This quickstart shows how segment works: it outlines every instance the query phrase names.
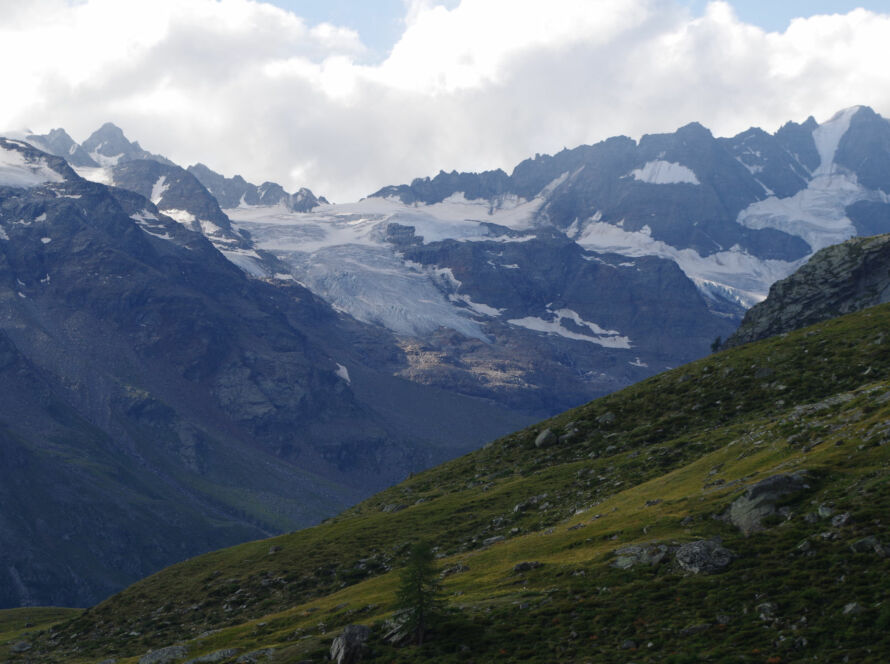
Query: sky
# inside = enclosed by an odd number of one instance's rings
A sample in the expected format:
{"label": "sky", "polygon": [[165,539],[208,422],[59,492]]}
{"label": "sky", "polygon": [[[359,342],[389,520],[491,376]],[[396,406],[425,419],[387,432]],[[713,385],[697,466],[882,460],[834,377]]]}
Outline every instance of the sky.
{"label": "sky", "polygon": [[825,120],[842,108],[863,103],[890,118],[890,0],[865,2],[722,0],[241,0],[0,0],[0,66],[5,88],[0,100],[0,130],[46,131],[62,126],[80,143],[105,121],[113,122],[144,147],[186,166],[199,161],[227,176],[239,174],[254,182],[277,181],[292,191],[304,185],[336,202],[355,200],[389,184],[399,184],[447,170],[511,169],[522,159],[620,135],[668,132],[696,120],[723,137],[757,125],[772,132],[787,121]]}

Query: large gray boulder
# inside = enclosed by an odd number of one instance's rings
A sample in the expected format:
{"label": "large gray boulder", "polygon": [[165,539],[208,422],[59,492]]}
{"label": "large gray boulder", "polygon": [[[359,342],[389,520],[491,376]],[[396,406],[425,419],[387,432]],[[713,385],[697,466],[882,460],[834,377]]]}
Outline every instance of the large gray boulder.
{"label": "large gray boulder", "polygon": [[731,504],[728,515],[729,521],[747,535],[763,529],[762,519],[776,512],[776,503],[780,500],[799,491],[810,488],[808,482],[809,477],[807,471],[799,471],[792,474],[781,474],[770,477],[755,484]]}
{"label": "large gray boulder", "polygon": [[558,438],[556,434],[548,428],[543,429],[535,439],[535,447],[540,448],[545,448],[554,445],[558,442]]}
{"label": "large gray boulder", "polygon": [[708,540],[701,540],[687,543],[680,546],[676,551],[675,559],[680,569],[693,574],[712,574],[725,570],[736,556],[733,552],[722,546],[720,538]]}
{"label": "large gray boulder", "polygon": [[330,654],[331,660],[339,664],[355,664],[361,661],[363,655],[365,650],[365,644],[370,636],[370,628],[364,625],[353,624],[346,626],[341,634],[333,640],[331,647]]}

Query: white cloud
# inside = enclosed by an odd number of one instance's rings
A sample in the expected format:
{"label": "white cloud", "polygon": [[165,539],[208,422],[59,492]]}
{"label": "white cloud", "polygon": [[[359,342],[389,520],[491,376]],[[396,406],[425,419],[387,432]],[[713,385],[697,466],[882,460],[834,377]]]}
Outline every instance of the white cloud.
{"label": "white cloud", "polygon": [[524,157],[619,135],[670,130],[696,119],[723,136],[756,124],[772,130],[788,119],[826,118],[841,107],[863,103],[888,116],[890,96],[885,63],[890,60],[890,16],[858,10],[842,15],[795,19],[784,33],[769,33],[739,21],[726,2],[713,2],[699,19],[674,0],[464,0],[450,10],[430,0],[407,1],[405,32],[384,63],[362,64],[366,50],[356,32],[330,25],[310,27],[298,16],[251,0],[35,0],[28,3],[0,2],[0,56],[5,90],[0,102],[0,127],[30,127],[39,131],[62,125],[79,141],[107,119],[119,124],[132,139],[185,165],[199,160],[229,175],[237,172],[254,181],[277,180],[291,189],[304,185],[340,201],[365,195],[378,188],[447,169],[510,168]]}

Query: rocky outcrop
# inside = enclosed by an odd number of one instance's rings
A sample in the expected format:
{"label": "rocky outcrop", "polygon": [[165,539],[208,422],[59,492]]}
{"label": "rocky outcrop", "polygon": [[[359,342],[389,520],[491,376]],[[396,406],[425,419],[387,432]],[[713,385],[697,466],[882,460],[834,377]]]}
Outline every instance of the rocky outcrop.
{"label": "rocky outcrop", "polygon": [[330,651],[330,659],[337,664],[358,664],[362,659],[365,649],[366,642],[370,636],[370,628],[364,625],[353,624],[345,627],[342,633],[333,640]]}
{"label": "rocky outcrop", "polygon": [[698,540],[678,545],[668,545],[656,542],[624,547],[615,551],[615,558],[610,566],[620,569],[629,569],[641,565],[653,567],[674,561],[674,570],[681,573],[700,574],[712,574],[721,572],[737,557],[735,553],[723,546],[719,537],[707,540]]}
{"label": "rocky outcrop", "polygon": [[151,651],[142,656],[138,661],[139,664],[172,664],[179,660],[187,654],[187,647],[176,645],[178,646],[170,646]]}
{"label": "rocky outcrop", "polygon": [[677,564],[683,571],[695,574],[712,574],[725,570],[736,556],[733,552],[722,546],[720,539],[716,538],[709,540],[700,540],[681,545],[676,551],[675,558]]}
{"label": "rocky outcrop", "polygon": [[798,271],[773,285],[766,300],[752,307],[746,314],[739,329],[722,345],[724,349],[802,328],[818,322],[890,301],[890,233],[871,237],[857,237],[819,251]]}
{"label": "rocky outcrop", "polygon": [[762,520],[766,517],[776,513],[777,509],[776,505],[779,501],[800,491],[810,488],[809,481],[809,474],[805,471],[799,471],[792,474],[779,474],[763,480],[750,487],[745,493],[734,501],[729,508],[728,517],[729,521],[744,533],[749,534],[762,529]]}

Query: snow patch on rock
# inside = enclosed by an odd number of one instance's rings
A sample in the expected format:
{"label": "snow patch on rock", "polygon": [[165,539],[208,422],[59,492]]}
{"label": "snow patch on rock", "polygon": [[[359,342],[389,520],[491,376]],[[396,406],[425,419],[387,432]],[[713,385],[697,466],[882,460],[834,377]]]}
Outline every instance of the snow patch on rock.
{"label": "snow patch on rock", "polygon": [[348,384],[352,384],[348,370],[343,364],[337,363],[337,368],[335,372],[336,375],[343,380]]}
{"label": "snow patch on rock", "polygon": [[[506,322],[512,325],[528,329],[533,331],[559,335],[565,338],[593,343],[607,348],[630,349],[632,344],[629,338],[621,335],[619,331],[605,329],[594,323],[583,320],[580,315],[572,310],[565,308],[553,311],[548,308],[548,313],[554,317],[549,320],[542,318],[530,316],[518,319],[511,319]],[[590,329],[591,334],[577,332],[566,328],[563,324],[563,320],[570,320],[578,327]]]}
{"label": "snow patch on rock", "polygon": [[30,188],[49,183],[59,183],[64,181],[64,176],[52,169],[44,159],[27,157],[24,153],[14,149],[10,149],[0,146],[0,185],[19,188]]}
{"label": "snow patch on rock", "polygon": [[158,205],[162,198],[165,191],[169,188],[169,184],[166,183],[166,176],[161,175],[154,184],[151,192],[150,199],[153,204]]}
{"label": "snow patch on rock", "polygon": [[643,167],[631,171],[628,175],[640,181],[652,184],[688,184],[699,185],[700,183],[694,172],[689,168],[676,162],[670,162],[663,160],[656,160],[646,163]]}
{"label": "snow patch on rock", "polygon": [[707,297],[713,297],[714,290],[702,287],[707,284],[718,284],[737,301],[747,308],[765,298],[771,284],[793,272],[804,260],[791,262],[787,261],[758,259],[737,246],[705,257],[692,249],[679,249],[653,238],[649,227],[644,227],[639,231],[627,231],[610,223],[592,221],[579,226],[575,241],[585,249],[602,253],[613,253],[630,257],[657,256],[675,261],[687,276],[699,286],[699,290]]}

